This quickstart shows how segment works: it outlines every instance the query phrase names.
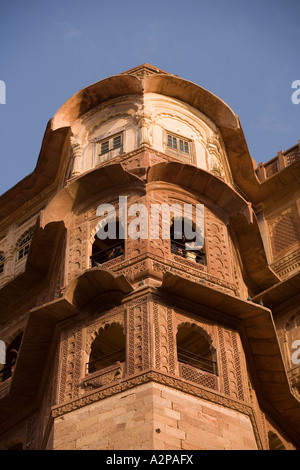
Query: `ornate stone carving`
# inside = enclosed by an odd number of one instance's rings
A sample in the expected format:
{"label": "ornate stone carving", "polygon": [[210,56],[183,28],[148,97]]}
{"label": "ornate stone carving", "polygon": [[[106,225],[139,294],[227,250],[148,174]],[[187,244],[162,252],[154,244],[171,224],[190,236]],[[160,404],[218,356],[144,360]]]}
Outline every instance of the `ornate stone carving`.
{"label": "ornate stone carving", "polygon": [[212,275],[222,279],[228,282],[232,282],[232,276],[231,257],[226,226],[211,212],[205,207],[206,235],[206,248],[207,254],[208,272]]}
{"label": "ornate stone carving", "polygon": [[124,373],[124,364],[119,362],[114,365],[92,374],[89,374],[83,381],[83,386],[86,392],[95,390],[118,380],[122,378]]}
{"label": "ornate stone carving", "polygon": [[68,283],[81,272],[87,268],[86,264],[87,254],[87,241],[88,237],[87,224],[88,223],[84,222],[70,230],[68,242]]}
{"label": "ornate stone carving", "polygon": [[273,256],[274,258],[278,258],[281,254],[292,248],[295,245],[300,243],[300,222],[296,206],[292,206],[287,209],[283,211],[278,215],[274,217],[268,222]]}
{"label": "ornate stone carving", "polygon": [[146,298],[140,298],[140,299],[126,306],[128,326],[127,331],[128,339],[127,346],[128,344],[127,353],[127,372],[129,376],[148,368],[150,364],[149,349],[149,336],[148,313],[148,304]]}
{"label": "ornate stone carving", "polygon": [[173,318],[172,309],[157,302],[154,302],[153,306],[154,328],[154,345],[155,369],[161,370],[161,371],[174,374],[175,372],[175,354],[173,326]]}

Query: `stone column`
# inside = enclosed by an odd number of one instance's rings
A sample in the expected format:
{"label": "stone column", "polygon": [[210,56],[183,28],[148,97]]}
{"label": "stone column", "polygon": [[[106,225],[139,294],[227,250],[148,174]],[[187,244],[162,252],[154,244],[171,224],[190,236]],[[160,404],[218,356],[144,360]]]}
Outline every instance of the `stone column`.
{"label": "stone column", "polygon": [[139,146],[145,144],[150,145],[150,128],[152,123],[151,116],[144,113],[142,113],[138,118],[138,124],[140,128]]}
{"label": "stone column", "polygon": [[71,139],[71,144],[73,156],[72,178],[80,175],[82,171],[82,159],[81,161],[82,155],[82,148],[79,143],[72,138]]}

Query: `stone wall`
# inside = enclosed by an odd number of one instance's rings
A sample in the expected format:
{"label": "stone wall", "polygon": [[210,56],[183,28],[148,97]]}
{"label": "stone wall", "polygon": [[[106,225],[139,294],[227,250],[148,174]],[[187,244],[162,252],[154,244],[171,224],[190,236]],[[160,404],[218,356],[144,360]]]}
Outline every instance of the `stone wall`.
{"label": "stone wall", "polygon": [[183,449],[224,450],[256,450],[257,446],[253,429],[249,416],[235,410],[197,398],[156,383],[147,383],[133,389],[108,398],[64,415],[55,419],[51,436],[48,443],[48,449],[63,450],[136,450],[146,449],[161,450]]}

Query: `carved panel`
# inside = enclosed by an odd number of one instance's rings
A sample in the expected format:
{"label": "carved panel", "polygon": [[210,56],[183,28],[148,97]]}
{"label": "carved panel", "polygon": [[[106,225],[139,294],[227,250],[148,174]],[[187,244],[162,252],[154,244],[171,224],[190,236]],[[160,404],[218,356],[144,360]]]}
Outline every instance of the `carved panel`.
{"label": "carved panel", "polygon": [[154,360],[155,368],[168,373],[175,374],[175,350],[173,326],[173,317],[171,308],[160,305],[156,301],[153,305],[154,327]]}
{"label": "carved panel", "polygon": [[77,397],[79,393],[80,371],[80,358],[82,347],[82,328],[78,326],[69,330],[64,330],[62,334],[61,349],[61,369],[59,389],[59,401],[62,402]]}
{"label": "carved panel", "polygon": [[206,238],[206,247],[208,262],[208,270],[210,274],[230,282],[232,282],[232,275],[231,256],[229,246],[227,230],[226,226],[213,214],[205,207]]}
{"label": "carved panel", "polygon": [[117,380],[122,378],[124,374],[124,364],[120,362],[115,364],[102,370],[92,374],[90,374],[84,379],[83,384],[85,391],[91,391],[109,384]]}
{"label": "carved panel", "polygon": [[148,305],[147,300],[142,298],[127,307],[127,314],[128,326],[127,333],[128,339],[127,346],[127,361],[128,365],[127,370],[128,374],[132,375],[148,368],[150,364],[149,347],[149,336],[148,313]]}
{"label": "carved panel", "polygon": [[245,395],[243,383],[242,368],[238,345],[238,338],[236,332],[218,327],[218,331],[220,348],[221,368],[223,383],[223,387],[225,394],[237,399],[243,400],[245,399]]}
{"label": "carved panel", "polygon": [[191,381],[203,386],[214,390],[218,390],[218,379],[216,375],[206,372],[204,372],[196,368],[186,364],[180,363],[179,366],[179,374],[183,379]]}
{"label": "carved panel", "polygon": [[67,278],[69,283],[74,277],[80,274],[81,271],[87,268],[86,264],[86,260],[87,252],[86,254],[87,246],[87,223],[81,223],[81,224],[70,230],[69,238],[68,243],[68,271]]}

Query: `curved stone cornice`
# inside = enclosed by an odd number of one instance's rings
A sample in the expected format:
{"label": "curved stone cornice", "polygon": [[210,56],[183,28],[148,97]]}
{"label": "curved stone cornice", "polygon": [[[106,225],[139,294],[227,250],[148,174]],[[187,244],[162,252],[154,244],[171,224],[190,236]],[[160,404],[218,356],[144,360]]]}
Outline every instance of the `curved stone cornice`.
{"label": "curved stone cornice", "polygon": [[81,90],[74,95],[67,101],[66,101],[56,113],[52,121],[52,127],[54,130],[66,126],[72,126],[75,121],[81,116],[100,104],[112,99],[128,95],[142,95],[143,91],[140,80],[134,76],[123,74],[104,79],[89,86]]}
{"label": "curved stone cornice", "polygon": [[110,270],[103,268],[98,268],[93,268],[85,271],[71,281],[68,285],[64,293],[64,298],[71,304],[78,309],[82,308],[89,303],[102,294],[112,292],[115,294],[115,298],[123,296],[133,291],[133,288],[124,275],[114,274]]}
{"label": "curved stone cornice", "polygon": [[44,227],[51,222],[60,221],[65,220],[68,215],[76,210],[79,205],[85,202],[90,198],[110,189],[113,193],[115,187],[120,191],[123,185],[132,188],[133,185],[140,189],[144,189],[144,183],[141,179],[125,170],[120,163],[116,163],[94,169],[73,180],[66,186],[54,197],[41,215],[41,226]]}
{"label": "curved stone cornice", "polygon": [[189,104],[207,116],[219,127],[228,127],[233,129],[237,129],[240,127],[238,117],[226,103],[217,96],[196,84],[184,79],[171,75],[163,74],[147,76],[144,80],[144,93],[156,93],[174,98]]}
{"label": "curved stone cornice", "polygon": [[209,200],[229,216],[236,214],[244,214],[249,224],[253,222],[253,212],[249,203],[238,193],[225,182],[213,174],[205,170],[198,168],[193,165],[177,162],[162,162],[153,166],[148,169],[147,178],[148,183],[163,181],[169,183],[185,188],[202,195]]}

